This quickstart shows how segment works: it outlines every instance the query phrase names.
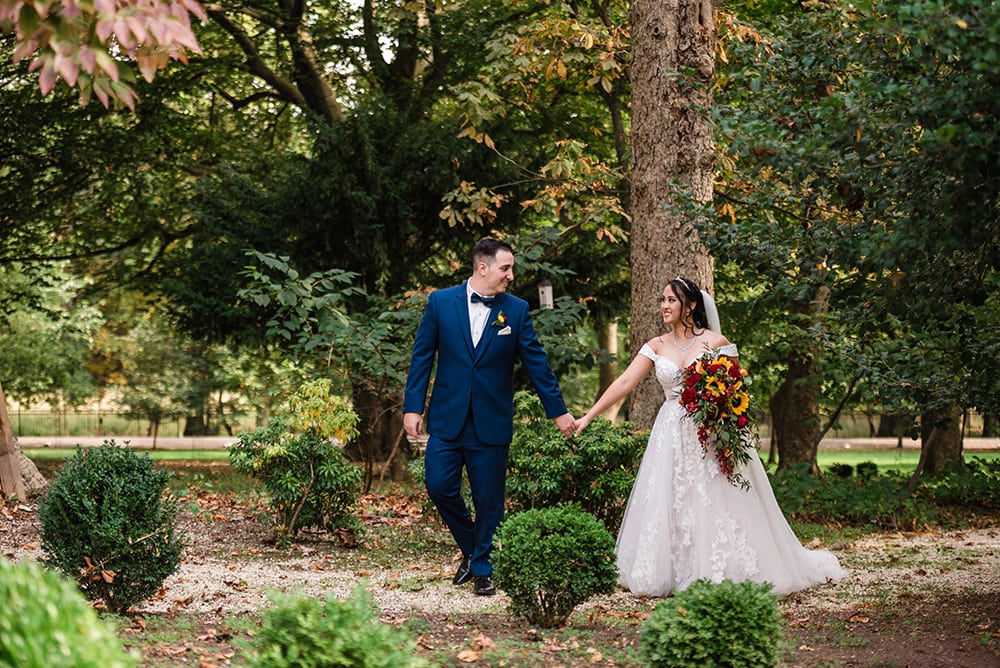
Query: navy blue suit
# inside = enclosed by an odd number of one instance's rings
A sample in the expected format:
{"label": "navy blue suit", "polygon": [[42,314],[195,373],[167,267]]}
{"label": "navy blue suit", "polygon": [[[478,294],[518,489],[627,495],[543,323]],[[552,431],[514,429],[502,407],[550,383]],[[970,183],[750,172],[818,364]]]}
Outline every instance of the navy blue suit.
{"label": "navy blue suit", "polygon": [[[497,294],[478,345],[473,347],[469,321],[469,301],[464,284],[432,292],[415,338],[404,398],[403,413],[423,413],[432,370],[436,359],[437,369],[425,422],[429,438],[425,460],[425,478],[429,494],[463,553],[471,557],[472,575],[492,575],[489,557],[493,533],[503,517],[507,458],[513,431],[514,362],[520,359],[550,419],[568,413],[545,352],[536,336],[527,302],[507,293]],[[460,494],[462,465],[468,474],[476,516],[474,522]]]}

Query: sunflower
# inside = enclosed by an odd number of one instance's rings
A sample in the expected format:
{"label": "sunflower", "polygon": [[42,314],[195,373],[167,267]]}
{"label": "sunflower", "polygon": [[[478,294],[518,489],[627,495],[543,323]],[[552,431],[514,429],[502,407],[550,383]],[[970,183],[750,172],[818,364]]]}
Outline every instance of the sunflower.
{"label": "sunflower", "polygon": [[749,407],[750,399],[748,393],[744,392],[734,392],[729,399],[729,404],[733,414],[737,416],[743,415]]}
{"label": "sunflower", "polygon": [[709,392],[712,397],[716,397],[723,396],[726,392],[726,388],[724,383],[721,379],[714,377],[708,377],[705,381],[705,389]]}

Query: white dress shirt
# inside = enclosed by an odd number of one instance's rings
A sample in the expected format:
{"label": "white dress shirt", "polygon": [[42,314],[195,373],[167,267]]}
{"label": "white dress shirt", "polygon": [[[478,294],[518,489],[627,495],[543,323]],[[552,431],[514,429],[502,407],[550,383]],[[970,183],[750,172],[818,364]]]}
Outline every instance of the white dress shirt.
{"label": "white dress shirt", "polygon": [[474,346],[478,345],[485,327],[490,311],[490,307],[481,302],[471,303],[471,296],[475,292],[467,283],[467,298],[469,301],[469,308],[470,328],[473,344]]}

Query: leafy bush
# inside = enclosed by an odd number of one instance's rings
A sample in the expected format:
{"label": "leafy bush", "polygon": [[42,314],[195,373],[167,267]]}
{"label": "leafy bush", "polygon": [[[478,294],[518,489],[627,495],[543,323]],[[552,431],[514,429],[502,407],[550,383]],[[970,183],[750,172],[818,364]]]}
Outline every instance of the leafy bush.
{"label": "leafy bush", "polygon": [[39,505],[45,563],[74,579],[90,600],[102,600],[110,611],[120,614],[157,592],[164,580],[178,569],[183,542],[175,532],[176,502],[164,494],[170,472],[154,468],[151,458],[106,440],[99,448],[81,449],[63,463],[60,474],[48,488]]}
{"label": "leafy bush", "polygon": [[859,462],[856,467],[856,474],[859,478],[866,479],[872,479],[878,475],[878,466],[874,462],[867,461],[863,462]]}
{"label": "leafy bush", "polygon": [[370,596],[361,587],[350,599],[340,602],[331,593],[324,601],[301,595],[269,596],[276,607],[264,611],[262,629],[254,639],[249,664],[250,668],[326,668],[332,666],[343,668],[418,668],[428,665],[416,655],[414,645],[403,630],[379,622],[371,605]]}
{"label": "leafy bush", "polygon": [[595,419],[581,435],[570,440],[565,439],[551,421],[545,418],[541,403],[535,395],[520,391],[516,396],[516,413],[518,417],[510,450],[507,496],[514,511],[548,507],[563,503],[574,503],[604,522],[609,531],[616,532],[620,524],[646,440],[646,434],[634,432],[627,424],[616,426],[606,419]]}
{"label": "leafy bush", "polygon": [[230,447],[230,461],[234,470],[261,480],[268,494],[270,506],[275,513],[275,531],[279,545],[289,545],[302,528],[312,527],[331,531],[358,528],[353,512],[359,496],[362,470],[348,460],[333,438],[345,441],[356,436],[357,416],[342,398],[330,395],[331,384],[327,379],[305,384],[290,397],[287,408],[272,418],[267,426],[239,434],[238,441]]}
{"label": "leafy bush", "polygon": [[5,611],[0,617],[0,668],[125,668],[137,665],[137,657],[126,654],[113,628],[101,620],[71,581],[30,561],[13,563],[0,556],[0,610]]}
{"label": "leafy bush", "polygon": [[981,458],[973,457],[963,465],[949,467],[943,474],[923,481],[937,503],[942,505],[965,506],[978,510],[1000,509],[1000,460],[985,460]]}
{"label": "leafy bush", "polygon": [[596,518],[573,505],[540,509],[534,509],[513,514],[500,525],[494,538],[495,547],[491,559],[494,569],[495,585],[509,594],[511,614],[527,618],[530,623],[549,628],[563,624],[575,607],[595,594],[612,593],[616,585],[617,573],[614,552],[615,540]]}
{"label": "leafy bush", "polygon": [[778,660],[781,629],[781,616],[774,596],[769,593],[771,586],[747,581],[737,584],[727,580],[714,584],[703,579],[693,583],[685,590],[658,605],[640,628],[640,653],[649,667],[719,667],[748,668],[776,666]]}
{"label": "leafy bush", "polygon": [[810,474],[807,465],[797,465],[770,475],[773,489],[782,509],[788,517],[797,520],[863,526],[870,525],[885,528],[915,528],[931,521],[936,515],[929,489],[919,486],[916,493],[902,501],[909,476],[892,471],[864,477],[848,477],[830,476],[820,479]]}

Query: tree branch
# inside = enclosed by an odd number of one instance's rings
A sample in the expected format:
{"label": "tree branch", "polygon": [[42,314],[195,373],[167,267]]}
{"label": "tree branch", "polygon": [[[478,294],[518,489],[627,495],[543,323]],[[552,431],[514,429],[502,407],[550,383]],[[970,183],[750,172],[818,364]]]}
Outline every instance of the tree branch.
{"label": "tree branch", "polygon": [[275,73],[266,63],[253,42],[245,32],[229,19],[219,5],[213,5],[206,8],[207,14],[224,30],[231,35],[247,58],[246,64],[249,71],[260,78],[274,88],[278,96],[302,108],[308,108],[306,99],[293,83]]}

